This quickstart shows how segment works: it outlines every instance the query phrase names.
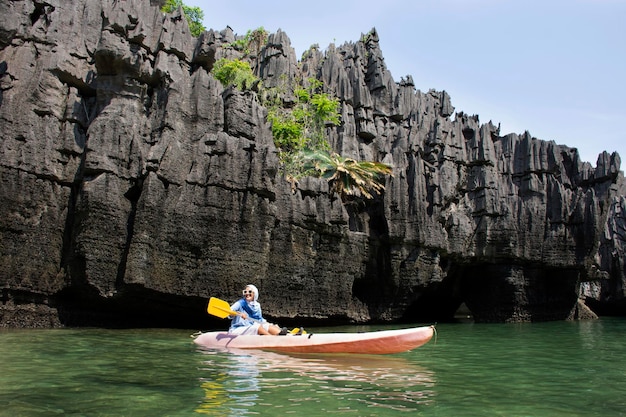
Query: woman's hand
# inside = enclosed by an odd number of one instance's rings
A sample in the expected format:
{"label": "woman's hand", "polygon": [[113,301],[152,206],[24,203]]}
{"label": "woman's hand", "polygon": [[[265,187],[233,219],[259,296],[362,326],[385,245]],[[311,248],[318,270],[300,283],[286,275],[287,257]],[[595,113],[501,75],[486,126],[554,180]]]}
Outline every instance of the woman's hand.
{"label": "woman's hand", "polygon": [[248,317],[246,313],[245,312],[241,312],[240,314],[240,318],[241,317],[245,320],[247,320]]}

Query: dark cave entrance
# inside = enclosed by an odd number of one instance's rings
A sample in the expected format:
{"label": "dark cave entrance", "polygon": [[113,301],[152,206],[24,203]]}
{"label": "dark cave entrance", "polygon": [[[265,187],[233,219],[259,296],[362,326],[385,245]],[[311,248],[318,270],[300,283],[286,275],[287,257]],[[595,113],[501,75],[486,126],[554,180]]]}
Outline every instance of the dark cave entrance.
{"label": "dark cave entrance", "polygon": [[403,321],[410,322],[450,322],[473,321],[473,314],[467,305],[463,282],[464,271],[462,267],[458,266],[450,266],[447,271],[446,275],[440,283],[434,285],[430,283],[428,288],[407,309],[406,313],[403,318]]}
{"label": "dark cave entrance", "polygon": [[524,265],[478,263],[448,266],[445,277],[437,284],[429,283],[426,290],[409,306],[403,319],[412,322],[447,322],[472,321],[484,323],[565,320],[572,315],[572,311],[576,308],[578,297],[577,286],[578,270]]}

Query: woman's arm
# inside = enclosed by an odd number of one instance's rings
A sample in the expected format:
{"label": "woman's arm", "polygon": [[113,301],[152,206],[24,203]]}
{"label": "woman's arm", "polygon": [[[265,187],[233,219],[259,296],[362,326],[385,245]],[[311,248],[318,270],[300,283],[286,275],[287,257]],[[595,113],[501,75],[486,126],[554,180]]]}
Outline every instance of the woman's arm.
{"label": "woman's arm", "polygon": [[[241,314],[237,315],[245,320],[248,316],[247,314],[243,308],[243,300],[239,299],[239,300],[232,304],[231,306],[231,310],[239,313]],[[234,317],[233,316],[229,316],[229,318],[233,319]]]}

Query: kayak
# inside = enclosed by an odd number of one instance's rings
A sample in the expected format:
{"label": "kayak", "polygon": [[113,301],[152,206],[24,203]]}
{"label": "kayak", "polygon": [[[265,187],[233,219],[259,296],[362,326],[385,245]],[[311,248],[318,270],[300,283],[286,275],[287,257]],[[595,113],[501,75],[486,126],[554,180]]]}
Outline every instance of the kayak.
{"label": "kayak", "polygon": [[230,334],[226,332],[205,332],[195,337],[194,342],[203,347],[213,349],[251,349],[268,350],[291,353],[346,353],[369,354],[389,354],[409,351],[425,344],[432,338],[435,332],[434,325],[413,328],[356,333],[322,333],[290,334],[283,336],[239,335]]}

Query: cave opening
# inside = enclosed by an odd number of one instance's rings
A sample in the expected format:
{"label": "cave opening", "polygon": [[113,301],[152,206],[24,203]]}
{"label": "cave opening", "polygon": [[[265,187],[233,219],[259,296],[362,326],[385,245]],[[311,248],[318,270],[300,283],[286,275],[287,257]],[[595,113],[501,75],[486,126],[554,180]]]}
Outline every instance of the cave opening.
{"label": "cave opening", "polygon": [[411,322],[460,322],[473,321],[474,315],[466,303],[466,296],[463,283],[463,268],[457,266],[451,265],[447,270],[445,277],[437,285],[429,284],[428,288],[408,307],[402,321]]}

